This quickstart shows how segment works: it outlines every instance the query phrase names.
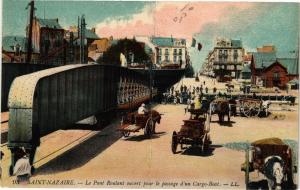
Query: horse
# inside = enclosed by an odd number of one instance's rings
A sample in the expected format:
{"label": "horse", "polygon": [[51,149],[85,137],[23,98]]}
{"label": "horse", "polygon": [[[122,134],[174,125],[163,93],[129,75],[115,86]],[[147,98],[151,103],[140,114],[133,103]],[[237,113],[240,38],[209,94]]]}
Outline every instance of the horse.
{"label": "horse", "polygon": [[222,123],[224,122],[224,118],[226,114],[227,115],[228,121],[229,123],[230,121],[230,110],[229,101],[224,99],[216,99],[211,102],[211,114],[218,114],[219,122]]}

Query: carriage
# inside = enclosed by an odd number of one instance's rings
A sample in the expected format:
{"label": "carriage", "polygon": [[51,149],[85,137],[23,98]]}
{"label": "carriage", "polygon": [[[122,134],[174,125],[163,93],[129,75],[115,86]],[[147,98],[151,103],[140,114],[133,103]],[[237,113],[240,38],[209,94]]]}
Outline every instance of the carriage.
{"label": "carriage", "polygon": [[210,138],[209,131],[209,120],[207,112],[203,110],[199,109],[200,110],[194,109],[190,109],[188,110],[191,114],[191,118],[187,120],[183,120],[184,124],[182,125],[180,130],[179,132],[173,131],[171,147],[172,152],[175,154],[179,143],[181,145],[181,149],[185,149],[184,145],[199,146],[200,146],[203,152],[207,152],[209,149],[210,144],[212,143]]}
{"label": "carriage", "polygon": [[142,129],[144,129],[144,134],[148,137],[150,138],[155,132],[156,123],[160,124],[161,116],[157,111],[153,110],[152,110],[145,114],[139,114],[136,112],[132,112],[128,113],[124,118],[123,116],[120,127],[118,129],[122,134],[124,137],[128,137],[130,134],[131,133],[139,132]]}
{"label": "carriage", "polygon": [[256,141],[251,144],[250,148],[246,150],[246,161],[241,165],[241,170],[245,172],[245,183],[248,188],[250,183],[249,174],[250,172],[254,172],[256,170],[261,173],[265,175],[267,179],[269,188],[273,189],[274,187],[286,185],[290,190],[294,184],[293,181],[293,171],[292,152],[291,148],[287,145],[280,139],[276,138],[269,138]]}

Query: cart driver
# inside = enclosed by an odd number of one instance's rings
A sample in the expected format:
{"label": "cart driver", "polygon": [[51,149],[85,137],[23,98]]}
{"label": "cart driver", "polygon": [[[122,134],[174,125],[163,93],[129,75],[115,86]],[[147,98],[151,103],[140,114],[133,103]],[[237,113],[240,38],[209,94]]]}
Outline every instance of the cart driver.
{"label": "cart driver", "polygon": [[138,114],[147,114],[148,112],[149,111],[145,108],[145,104],[143,103],[138,109]]}

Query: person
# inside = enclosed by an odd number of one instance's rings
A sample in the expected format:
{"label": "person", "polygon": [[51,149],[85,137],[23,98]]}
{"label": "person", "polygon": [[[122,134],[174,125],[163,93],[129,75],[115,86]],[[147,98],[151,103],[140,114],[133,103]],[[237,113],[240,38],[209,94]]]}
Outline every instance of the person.
{"label": "person", "polygon": [[16,177],[17,175],[17,181],[20,183],[27,183],[29,180],[30,175],[31,177],[31,167],[30,163],[29,158],[26,153],[24,149],[18,149],[20,157],[17,161],[14,167],[13,173]]}
{"label": "person", "polygon": [[145,107],[145,106],[144,102],[138,109],[138,114],[144,114],[148,113],[148,111]]}
{"label": "person", "polygon": [[215,86],[213,89],[213,90],[214,95],[217,91],[217,88]]}
{"label": "person", "polygon": [[194,109],[200,109],[201,107],[201,96],[198,96],[198,98],[195,98],[195,100],[194,105],[195,103]]}

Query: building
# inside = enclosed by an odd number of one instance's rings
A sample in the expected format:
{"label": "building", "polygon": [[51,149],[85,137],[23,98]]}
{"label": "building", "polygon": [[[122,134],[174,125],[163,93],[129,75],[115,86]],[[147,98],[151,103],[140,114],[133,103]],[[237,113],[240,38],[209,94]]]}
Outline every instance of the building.
{"label": "building", "polygon": [[244,49],[242,46],[242,41],[240,40],[227,39],[223,38],[218,38],[215,43],[215,46],[212,52],[213,53],[209,53],[208,58],[208,64],[213,70],[215,77],[220,78],[224,77],[226,75],[230,76],[237,79],[241,77],[241,72],[243,64],[243,57],[245,53]]}
{"label": "building", "polygon": [[151,36],[153,37],[136,37],[136,40],[145,43],[145,46],[153,50],[148,52],[152,52],[152,60],[154,64],[158,67],[162,67],[172,65],[177,65],[181,67],[185,67],[186,64],[189,64],[189,58],[186,46],[186,41],[185,39],[169,37],[155,37]]}
{"label": "building", "polygon": [[[5,36],[3,37],[2,38],[2,62],[7,63],[23,63],[26,61],[27,51],[27,38],[22,36]],[[32,58],[33,60],[37,60],[39,58],[39,54],[35,52],[32,52]]]}
{"label": "building", "polygon": [[267,53],[270,52],[268,53],[275,52],[276,52],[276,49],[274,45],[262,45],[264,46],[260,47],[257,48],[257,52],[263,53]]}
{"label": "building", "polygon": [[[80,40],[79,36],[78,27],[76,26],[70,26],[68,30],[66,30],[65,35],[65,40],[66,40],[68,44],[67,51],[67,57],[68,63],[79,63],[80,61]],[[93,44],[95,40],[99,40],[100,38],[96,35],[95,30],[95,28],[89,29],[84,28],[84,38],[86,39],[84,43],[85,48],[84,49],[84,60],[87,61],[92,61],[92,62],[96,61],[94,55],[93,57],[93,50],[94,52],[96,47]],[[91,51],[92,53],[88,53]]]}
{"label": "building", "polygon": [[103,56],[104,52],[106,52],[111,45],[112,45],[113,37],[109,37],[111,38],[101,38],[93,41],[91,44],[88,48],[88,57],[96,61],[102,56]]}
{"label": "building", "polygon": [[60,25],[58,22],[58,19],[43,19],[35,17],[34,16],[32,27],[32,46],[33,52],[38,53],[39,55],[38,59],[32,59],[32,62],[38,63],[42,63],[59,65],[66,64],[66,56],[64,36],[64,30]]}
{"label": "building", "polygon": [[288,82],[294,79],[298,79],[299,75],[298,69],[298,62],[296,58],[278,58],[275,51],[269,52],[254,52],[252,56],[251,67],[250,65],[252,75],[251,78],[252,83],[258,85],[268,87],[274,87],[285,88]]}
{"label": "building", "polygon": [[26,54],[27,50],[26,49],[26,41],[27,41],[26,37],[18,36],[4,36],[2,39],[2,62],[25,62]]}

